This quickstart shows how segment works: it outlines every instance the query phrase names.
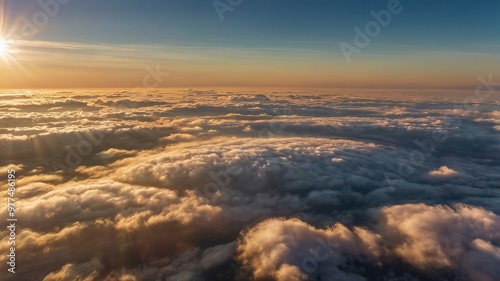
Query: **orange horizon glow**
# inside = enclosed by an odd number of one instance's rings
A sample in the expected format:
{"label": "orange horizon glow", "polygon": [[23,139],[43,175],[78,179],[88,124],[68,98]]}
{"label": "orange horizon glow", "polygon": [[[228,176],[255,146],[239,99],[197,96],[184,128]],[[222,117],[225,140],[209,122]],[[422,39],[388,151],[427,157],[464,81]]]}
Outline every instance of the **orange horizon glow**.
{"label": "orange horizon glow", "polygon": [[361,53],[349,64],[334,46],[327,48],[298,48],[238,47],[167,44],[132,44],[73,42],[42,40],[36,36],[25,38],[18,38],[14,35],[24,28],[19,21],[8,23],[0,3],[0,78],[0,89],[83,88],[128,88],[141,87],[146,76],[151,75],[147,69],[160,68],[161,72],[168,73],[167,77],[149,83],[156,88],[201,87],[279,87],[329,88],[440,89],[473,89],[477,84],[477,76],[496,73],[500,58],[493,53],[461,52],[442,50],[427,51],[412,49],[391,53],[375,44],[370,53]]}

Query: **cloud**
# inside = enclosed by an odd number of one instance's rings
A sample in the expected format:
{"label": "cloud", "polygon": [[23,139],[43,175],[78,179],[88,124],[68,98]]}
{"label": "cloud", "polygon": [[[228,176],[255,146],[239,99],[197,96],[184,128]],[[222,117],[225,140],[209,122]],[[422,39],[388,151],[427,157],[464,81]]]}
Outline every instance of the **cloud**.
{"label": "cloud", "polygon": [[451,169],[446,166],[443,166],[438,169],[430,172],[428,173],[428,177],[432,179],[442,180],[452,178],[457,176],[461,174],[460,173],[452,169]]}
{"label": "cloud", "polygon": [[58,271],[49,274],[43,279],[47,281],[68,280],[77,280],[88,281],[95,280],[99,275],[98,273],[103,267],[102,263],[96,260],[92,260],[92,261],[80,264],[67,264]]}
{"label": "cloud", "polygon": [[355,273],[351,273],[338,269],[348,263],[348,256],[361,256],[364,247],[363,242],[357,235],[341,224],[337,224],[327,230],[317,229],[297,219],[284,220],[272,219],[259,224],[247,232],[244,236],[238,248],[239,252],[239,258],[245,266],[251,270],[253,278],[257,279],[268,278],[273,278],[277,280],[288,280],[285,278],[292,278],[296,280],[308,280],[308,277],[317,278],[334,277],[340,280],[365,280],[362,276]]}
{"label": "cloud", "polygon": [[263,94],[257,94],[255,95],[243,95],[231,96],[230,99],[232,101],[236,101],[251,102],[255,102],[270,101],[269,97]]}
{"label": "cloud", "polygon": [[479,208],[462,205],[458,205],[452,208],[444,206],[428,206],[422,205],[404,205],[385,208],[381,211],[385,217],[385,228],[398,234],[401,240],[392,250],[406,261],[420,268],[455,268],[459,271],[464,265],[460,264],[462,258],[474,254],[480,254],[470,247],[479,239],[496,243],[500,240],[500,217],[489,211]]}
{"label": "cloud", "polygon": [[[500,207],[497,115],[499,111],[492,103],[481,110],[455,109],[460,100],[444,97],[433,99],[416,95],[410,98],[393,92],[298,92],[187,90],[159,89],[151,92],[121,91],[90,91],[18,93],[12,99],[2,98],[0,109],[0,168],[15,168],[18,175],[16,213],[22,225],[17,233],[20,266],[16,277],[25,280],[107,280],[441,280],[498,280]],[[54,170],[53,163],[72,168]],[[6,253],[8,244],[2,243],[0,251]],[[7,217],[6,209],[0,209],[0,217]],[[7,231],[2,229],[0,235],[6,237]]]}
{"label": "cloud", "polygon": [[462,205],[452,207],[442,206],[430,206],[422,204],[408,204],[382,208],[374,212],[378,222],[369,230],[357,226],[349,228],[339,223],[325,229],[318,229],[298,219],[271,219],[257,225],[244,234],[238,248],[239,258],[255,279],[270,278],[281,280],[288,278],[299,280],[317,279],[330,277],[336,280],[369,280],[362,270],[351,265],[357,264],[370,268],[369,264],[378,264],[379,273],[388,271],[397,261],[412,265],[414,273],[426,278],[436,278],[436,271],[454,271],[473,280],[496,280],[500,273],[497,266],[500,261],[499,248],[495,246],[500,240],[500,217],[484,209]]}

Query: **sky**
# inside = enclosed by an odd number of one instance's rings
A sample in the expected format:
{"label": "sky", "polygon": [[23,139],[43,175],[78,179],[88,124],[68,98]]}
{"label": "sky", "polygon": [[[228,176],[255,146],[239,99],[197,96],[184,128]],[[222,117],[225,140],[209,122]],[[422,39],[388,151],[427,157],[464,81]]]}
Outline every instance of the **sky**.
{"label": "sky", "polygon": [[[245,0],[196,1],[192,0],[43,0],[39,1],[19,0],[1,0],[0,31],[2,40],[7,42],[8,48],[2,52],[0,46],[0,88],[43,88],[160,87],[274,87],[369,88],[433,88],[474,89],[478,83],[477,77],[497,73],[500,60],[500,37],[496,36],[500,22],[500,1],[482,1],[480,5],[471,1],[365,1]],[[373,14],[390,15],[390,21],[377,22]],[[366,26],[373,26],[371,35],[367,34]],[[355,39],[364,37],[370,42]]]}

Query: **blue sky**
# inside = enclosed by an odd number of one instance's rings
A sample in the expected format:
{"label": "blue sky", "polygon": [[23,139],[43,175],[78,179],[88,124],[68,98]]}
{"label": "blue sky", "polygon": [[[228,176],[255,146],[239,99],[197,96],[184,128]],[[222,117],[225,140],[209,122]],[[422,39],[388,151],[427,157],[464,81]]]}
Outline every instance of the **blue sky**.
{"label": "blue sky", "polygon": [[[60,11],[54,16],[43,30],[29,39],[50,42],[70,42],[98,44],[194,47],[200,47],[199,54],[205,56],[207,47],[228,48],[259,49],[263,57],[273,57],[273,48],[283,53],[292,52],[292,58],[311,58],[326,61],[321,67],[315,62],[309,63],[321,69],[329,67],[326,63],[337,64],[344,60],[339,44],[343,42],[353,43],[355,26],[363,27],[373,19],[369,11],[387,9],[387,1],[366,1],[356,0],[332,1],[278,0],[274,1],[258,0],[244,0],[230,12],[224,13],[224,21],[220,20],[212,1],[190,0],[72,0],[68,4],[60,6]],[[420,59],[425,66],[435,52],[444,52],[443,57],[451,56],[450,60],[455,61],[458,53],[463,54],[467,64],[476,58],[465,58],[467,56],[490,56],[484,60],[497,62],[500,49],[499,27],[500,23],[500,1],[483,1],[479,3],[471,1],[419,1],[401,0],[402,12],[392,16],[392,20],[355,60],[362,73],[369,68],[374,57],[378,57],[382,64],[410,57]],[[30,19],[40,8],[36,1],[22,0],[5,0],[7,20],[13,22],[23,17]],[[493,65],[485,67],[482,58],[476,62],[482,66],[472,70],[478,75],[485,71],[492,71]],[[329,81],[324,81],[317,86],[327,85]]]}
{"label": "blue sky", "polygon": [[[379,10],[386,7],[388,1],[364,1],[356,0],[336,1],[320,0],[316,1],[294,0],[269,1],[265,0],[245,0],[231,12],[225,13],[225,20],[221,22],[211,1],[191,0],[71,0],[53,20],[53,25],[66,25],[66,28],[58,28],[41,35],[47,39],[59,40],[63,39],[106,42],[113,43],[141,43],[145,42],[164,43],[179,42],[204,44],[212,40],[233,41],[250,41],[255,40],[280,42],[287,41],[307,41],[334,43],[351,39],[353,26],[360,25],[372,19],[369,10]],[[377,40],[381,43],[398,44],[410,44],[444,46],[469,45],[475,43],[499,44],[498,29],[500,25],[500,1],[431,1],[426,1],[400,1],[405,10],[399,15],[394,17],[391,24]],[[14,13],[22,14],[29,10],[36,11],[40,9],[35,1],[19,0],[11,1]]]}

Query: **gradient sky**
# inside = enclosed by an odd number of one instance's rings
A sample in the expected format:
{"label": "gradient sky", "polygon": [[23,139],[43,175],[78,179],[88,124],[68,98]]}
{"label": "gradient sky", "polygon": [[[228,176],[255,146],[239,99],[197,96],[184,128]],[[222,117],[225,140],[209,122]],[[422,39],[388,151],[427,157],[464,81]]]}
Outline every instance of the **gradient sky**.
{"label": "gradient sky", "polygon": [[64,5],[59,5],[59,10],[35,35],[21,36],[27,21],[33,22],[33,16],[43,11],[36,0],[0,0],[3,5],[0,22],[2,37],[10,40],[10,53],[0,58],[0,88],[11,88],[138,87],[148,74],[147,67],[160,69],[171,74],[157,83],[159,87],[234,87],[238,86],[394,88],[475,88],[479,75],[498,74],[500,62],[500,1],[493,1],[421,1],[401,0],[402,12],[392,16],[391,22],[358,54],[353,54],[351,63],[347,62],[339,46],[341,42],[353,44],[356,25],[362,29],[373,18],[369,11],[386,9],[389,1],[333,0],[244,0],[230,12],[224,13],[224,21],[220,19],[211,0],[73,0]]}

